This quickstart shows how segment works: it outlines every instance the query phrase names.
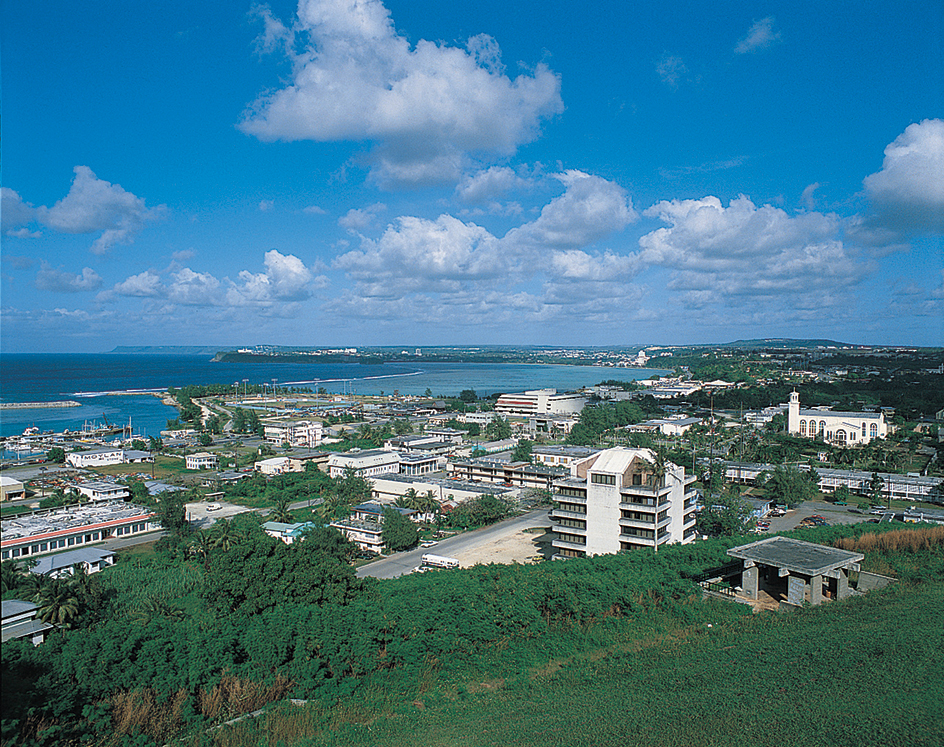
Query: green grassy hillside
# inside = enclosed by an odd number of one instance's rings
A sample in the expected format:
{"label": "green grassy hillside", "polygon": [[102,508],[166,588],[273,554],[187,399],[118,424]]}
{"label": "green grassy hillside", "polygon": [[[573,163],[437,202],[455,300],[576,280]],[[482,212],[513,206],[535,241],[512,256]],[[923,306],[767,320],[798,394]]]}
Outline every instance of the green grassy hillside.
{"label": "green grassy hillside", "polygon": [[229,727],[214,740],[219,745],[292,744],[296,745],[433,746],[515,745],[593,747],[636,745],[814,747],[868,745],[930,747],[944,744],[944,583],[939,581],[915,586],[900,584],[868,596],[784,614],[766,613],[710,627],[705,623],[679,628],[647,639],[554,661],[541,668],[528,667],[509,678],[433,687],[404,702],[377,692],[327,711],[287,705],[260,719]]}

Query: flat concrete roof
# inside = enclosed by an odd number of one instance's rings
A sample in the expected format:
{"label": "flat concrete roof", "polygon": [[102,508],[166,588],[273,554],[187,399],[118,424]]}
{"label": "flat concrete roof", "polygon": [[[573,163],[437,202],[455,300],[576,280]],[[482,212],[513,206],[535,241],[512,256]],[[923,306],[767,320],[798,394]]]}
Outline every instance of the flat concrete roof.
{"label": "flat concrete roof", "polygon": [[824,574],[852,563],[857,563],[864,559],[864,554],[838,549],[785,537],[772,537],[728,550],[727,554],[732,557],[753,561],[760,564],[784,568],[789,571],[811,576]]}

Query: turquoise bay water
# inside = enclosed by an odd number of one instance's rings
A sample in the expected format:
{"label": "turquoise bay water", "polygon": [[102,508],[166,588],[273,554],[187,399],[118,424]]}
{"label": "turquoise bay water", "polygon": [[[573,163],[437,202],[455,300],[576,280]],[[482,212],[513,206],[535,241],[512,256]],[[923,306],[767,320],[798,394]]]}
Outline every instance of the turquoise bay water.
{"label": "turquoise bay water", "polygon": [[480,395],[554,387],[562,392],[600,383],[607,379],[634,380],[665,372],[648,369],[618,369],[602,367],[487,363],[434,363],[421,360],[373,365],[350,363],[214,363],[206,356],[99,354],[20,354],[0,357],[0,402],[39,402],[71,399],[80,402],[81,407],[0,411],[0,436],[18,435],[32,425],[43,431],[80,430],[86,422],[132,425],[136,434],[157,435],[176,414],[176,409],[163,405],[158,398],[143,393],[192,384],[220,384],[233,385],[246,379],[253,384],[271,383],[276,378],[278,386],[324,387],[329,393],[384,394],[422,395],[428,388],[436,395],[454,396],[464,389],[473,389]]}

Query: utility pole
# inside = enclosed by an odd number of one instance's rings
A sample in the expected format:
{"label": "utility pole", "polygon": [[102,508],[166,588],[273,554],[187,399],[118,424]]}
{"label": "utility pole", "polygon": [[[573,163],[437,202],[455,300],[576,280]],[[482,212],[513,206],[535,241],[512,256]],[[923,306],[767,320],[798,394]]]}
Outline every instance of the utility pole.
{"label": "utility pole", "polygon": [[713,458],[714,450],[714,425],[713,402],[713,390],[710,394],[710,443],[709,466],[709,477],[708,490],[709,498],[712,498],[712,492],[714,472],[715,467]]}

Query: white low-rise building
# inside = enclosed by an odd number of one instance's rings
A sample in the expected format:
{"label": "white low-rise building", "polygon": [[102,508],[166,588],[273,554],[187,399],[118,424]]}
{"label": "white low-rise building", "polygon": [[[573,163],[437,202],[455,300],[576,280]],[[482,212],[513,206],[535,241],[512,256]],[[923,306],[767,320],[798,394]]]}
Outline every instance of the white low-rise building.
{"label": "white low-rise building", "polygon": [[255,470],[269,477],[283,474],[292,471],[289,457],[274,457],[256,462],[254,466]]}
{"label": "white low-rise building", "polygon": [[192,454],[186,455],[185,459],[186,463],[186,469],[191,470],[214,469],[218,469],[219,465],[219,458],[217,454],[206,452],[200,452]]}
{"label": "white low-rise building", "polygon": [[394,451],[374,450],[355,451],[340,453],[332,453],[329,458],[328,465],[328,473],[330,477],[343,477],[350,468],[358,476],[369,477],[385,474],[398,474],[400,470],[401,456]]}
{"label": "white low-rise building", "polygon": [[294,542],[303,538],[306,533],[317,526],[312,522],[290,523],[292,524],[271,521],[262,524],[262,528],[265,534],[279,540],[285,544],[293,544]]}
{"label": "white low-rise building", "polygon": [[499,497],[516,493],[517,489],[488,484],[466,482],[455,479],[446,479],[433,477],[417,479],[402,475],[385,475],[371,479],[372,497],[390,503],[407,494],[411,489],[418,494],[431,494],[438,503],[451,502],[459,502],[489,494]]}
{"label": "white low-rise building", "polygon": [[820,438],[830,443],[851,445],[866,444],[877,438],[885,438],[888,433],[888,429],[883,412],[842,412],[829,410],[824,408],[800,409],[799,396],[795,391],[791,393],[788,405],[788,430],[790,434],[813,439]]}
{"label": "white low-rise building", "polygon": [[21,499],[26,497],[26,493],[24,483],[15,479],[4,475],[0,475],[0,501],[13,500]]}
{"label": "white low-rise building", "polygon": [[287,443],[296,448],[313,448],[321,444],[324,436],[323,424],[318,421],[305,420],[291,421],[282,421],[268,420],[263,422],[264,428],[264,436],[267,442],[277,447]]}
{"label": "white low-rise building", "polygon": [[124,463],[124,450],[119,447],[117,448],[105,448],[81,451],[68,454],[66,458],[67,462],[74,467],[79,468],[106,466]]}
{"label": "white low-rise building", "polygon": [[113,551],[91,547],[87,547],[71,551],[40,557],[36,563],[29,569],[31,573],[56,578],[73,575],[76,564],[84,567],[86,574],[94,574],[115,563],[115,555]]}
{"label": "white low-rise building", "polygon": [[659,474],[656,454],[652,450],[618,447],[607,449],[570,465],[571,477],[554,482],[553,491],[553,546],[557,555],[564,557],[580,557],[611,553],[642,547],[657,549],[663,544],[691,542],[695,536],[695,517],[697,494],[688,488],[697,478],[685,475],[684,468],[669,462],[664,462],[664,474]]}
{"label": "white low-rise building", "polygon": [[575,461],[587,458],[600,451],[600,449],[581,446],[547,445],[534,445],[532,449],[532,459],[534,463],[560,467],[568,467]]}
{"label": "white low-rise building", "polygon": [[2,644],[12,640],[28,638],[35,647],[44,641],[46,633],[54,627],[52,624],[44,622],[38,618],[39,608],[36,603],[15,599],[2,600]]}
{"label": "white low-rise building", "polygon": [[0,559],[7,560],[41,556],[67,549],[80,547],[117,537],[122,537],[160,530],[161,526],[151,510],[137,505],[121,502],[96,502],[80,506],[61,507],[42,512],[4,519],[0,536]]}
{"label": "white low-rise building", "polygon": [[126,486],[106,481],[90,481],[88,482],[71,484],[70,487],[75,488],[80,494],[84,496],[90,501],[120,501],[125,500],[130,497],[130,491]]}
{"label": "white low-rise building", "polygon": [[637,424],[625,427],[627,431],[636,432],[657,432],[667,436],[680,436],[687,432],[692,426],[699,424],[702,421],[698,418],[681,415],[668,418],[657,419],[653,419]]}

